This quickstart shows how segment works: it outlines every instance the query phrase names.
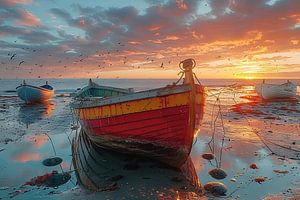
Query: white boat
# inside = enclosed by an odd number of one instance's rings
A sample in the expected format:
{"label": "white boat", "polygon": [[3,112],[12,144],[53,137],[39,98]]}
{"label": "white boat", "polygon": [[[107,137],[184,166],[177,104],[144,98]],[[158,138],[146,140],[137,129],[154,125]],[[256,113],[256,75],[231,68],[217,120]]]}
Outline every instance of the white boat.
{"label": "white boat", "polygon": [[28,104],[29,103],[42,102],[48,100],[53,97],[54,93],[54,88],[47,84],[49,83],[47,81],[46,84],[41,86],[35,86],[26,84],[26,83],[24,80],[22,84],[16,88],[16,91],[19,97]]}
{"label": "white boat", "polygon": [[263,81],[263,83],[259,84],[256,85],[256,91],[258,95],[262,98],[268,100],[268,99],[272,99],[291,98],[296,97],[297,87],[297,86],[289,81],[287,83],[281,84],[268,84]]}

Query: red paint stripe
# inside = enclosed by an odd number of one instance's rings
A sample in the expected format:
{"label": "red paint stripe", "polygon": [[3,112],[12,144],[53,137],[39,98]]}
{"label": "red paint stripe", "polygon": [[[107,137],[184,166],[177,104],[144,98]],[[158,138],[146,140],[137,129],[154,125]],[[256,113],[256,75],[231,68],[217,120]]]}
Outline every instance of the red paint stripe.
{"label": "red paint stripe", "polygon": [[[185,142],[185,137],[187,132],[187,126],[180,126],[176,125],[175,127],[171,127],[164,129],[158,129],[149,131],[145,134],[135,135],[131,135],[130,137],[122,135],[123,134],[113,134],[113,136],[117,138],[119,138],[119,140],[133,139],[139,141],[146,141],[153,142],[166,145],[169,147],[177,147],[180,145],[188,145],[190,144]],[[109,136],[112,136],[112,134],[109,134]],[[107,136],[106,133],[105,136]]]}
{"label": "red paint stripe", "polygon": [[[83,120],[83,123],[84,121],[86,127],[94,128],[98,128],[100,129],[96,132],[117,132],[129,130],[142,128],[148,126],[152,126],[156,124],[167,123],[174,120],[183,121],[188,118],[188,109],[185,105],[185,107],[178,108],[174,108],[174,110],[168,109],[164,111],[171,111],[162,113],[161,111],[157,111],[155,112],[151,111],[151,114],[152,118],[147,118],[149,111],[148,111],[141,113],[132,114],[127,116],[126,121],[120,121],[119,119],[115,119],[120,117],[119,116],[108,118],[110,119],[87,120]],[[121,122],[119,124],[113,123],[109,125],[105,123],[101,123],[104,121],[117,121]],[[179,111],[174,114],[173,114],[175,109]],[[140,120],[137,120],[139,116]]]}
{"label": "red paint stripe", "polygon": [[86,120],[87,125],[92,128],[100,128],[104,131],[107,129],[116,129],[117,131],[122,130],[127,130],[128,128],[132,129],[141,128],[144,126],[150,126],[154,124],[161,123],[166,123],[170,121],[182,119],[183,120],[187,118],[187,110],[186,110],[182,112],[181,113],[172,115],[154,116],[151,118],[150,118],[139,120],[134,121],[130,120],[127,121],[119,124],[107,125],[103,126],[102,120]]}
{"label": "red paint stripe", "polygon": [[148,111],[136,113],[126,114],[127,115],[115,116],[106,118],[87,120],[81,120],[84,121],[89,121],[93,127],[100,126],[102,127],[115,125],[128,123],[137,122],[144,120],[147,120],[155,118],[160,117],[160,118],[172,115],[175,115],[185,111],[188,110],[188,106],[178,106],[176,107],[167,108],[156,110]]}
{"label": "red paint stripe", "polygon": [[[173,146],[185,144],[186,142],[187,133],[189,116],[188,115],[188,106],[179,106],[172,109],[169,108],[165,110],[170,112],[162,112],[162,110],[150,111],[146,111],[146,112],[127,115],[126,124],[119,119],[113,119],[115,118],[119,118],[119,116],[110,118],[106,120],[117,122],[121,122],[120,124],[116,124],[112,126],[100,126],[100,124],[103,124],[101,119],[97,121],[95,120],[86,120],[86,125],[93,125],[88,127],[94,127],[90,130],[91,134],[95,136],[108,135],[125,139],[132,138],[139,140],[144,140],[148,141],[155,142],[155,141],[165,143]],[[151,112],[152,119],[147,118],[149,112]],[[137,120],[140,118],[142,120]]]}
{"label": "red paint stripe", "polygon": [[95,128],[93,129],[93,133],[97,135],[106,134],[104,135],[110,134],[108,135],[118,136],[129,137],[142,135],[152,131],[158,131],[162,129],[170,129],[169,131],[173,130],[172,129],[172,127],[183,126],[187,126],[187,122],[185,121],[183,121],[179,122],[175,120],[173,121],[157,123],[152,123],[150,122],[148,126],[144,126],[143,124],[134,124],[139,128],[130,129],[128,126],[125,130],[115,129],[114,127],[106,128],[107,129]]}

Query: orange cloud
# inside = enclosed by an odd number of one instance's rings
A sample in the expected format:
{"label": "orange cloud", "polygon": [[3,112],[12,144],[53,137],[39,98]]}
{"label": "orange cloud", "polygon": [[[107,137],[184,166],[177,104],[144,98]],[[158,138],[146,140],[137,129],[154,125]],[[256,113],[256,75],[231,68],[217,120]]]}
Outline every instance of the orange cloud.
{"label": "orange cloud", "polygon": [[10,6],[18,4],[28,4],[32,2],[32,0],[2,0],[2,2],[1,3],[5,5]]}
{"label": "orange cloud", "polygon": [[22,14],[21,19],[20,19],[17,21],[16,22],[17,25],[30,26],[32,27],[40,25],[40,21],[39,18],[38,18],[30,12],[28,11],[24,11],[26,12],[22,12]]}

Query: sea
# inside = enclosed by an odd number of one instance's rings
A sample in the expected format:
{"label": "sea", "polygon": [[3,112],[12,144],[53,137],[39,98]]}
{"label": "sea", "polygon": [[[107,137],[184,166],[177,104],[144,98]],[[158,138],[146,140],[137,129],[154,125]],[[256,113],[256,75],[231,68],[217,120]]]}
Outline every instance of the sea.
{"label": "sea", "polygon": [[[201,128],[195,138],[188,166],[184,170],[176,170],[162,165],[148,158],[143,158],[104,151],[95,150],[81,133],[77,121],[72,114],[70,106],[74,92],[88,84],[88,79],[26,79],[26,84],[43,85],[47,81],[55,90],[55,97],[45,104],[27,105],[18,98],[15,89],[24,80],[0,79],[0,86],[0,199],[139,199],[239,199],[247,200],[260,199],[288,199],[293,200],[300,199],[300,80],[289,80],[297,85],[297,97],[291,100],[284,100],[268,102],[262,101],[255,92],[255,85],[263,80],[211,79],[200,79],[201,84],[206,88],[204,111]],[[136,91],[140,91],[162,87],[177,81],[170,79],[93,79],[97,84],[125,88],[132,88]],[[44,160],[55,157],[61,158],[62,162],[55,166],[46,166]],[[288,80],[268,79],[267,83],[284,83]],[[213,155],[214,159],[208,161],[203,154]],[[220,178],[211,174],[215,171],[221,172]],[[209,189],[209,185],[218,185],[213,189]],[[56,178],[49,179],[54,173]]]}

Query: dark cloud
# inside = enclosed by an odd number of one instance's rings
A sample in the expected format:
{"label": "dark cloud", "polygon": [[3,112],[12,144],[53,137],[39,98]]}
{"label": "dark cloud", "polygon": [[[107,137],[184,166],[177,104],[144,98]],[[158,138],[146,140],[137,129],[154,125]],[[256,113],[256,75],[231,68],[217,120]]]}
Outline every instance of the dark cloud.
{"label": "dark cloud", "polygon": [[5,26],[0,26],[0,33],[4,35],[15,36],[22,40],[23,40],[23,42],[30,44],[40,44],[45,43],[56,40],[58,38],[49,33],[44,31],[39,31],[34,29],[30,29],[21,27]]}
{"label": "dark cloud", "polygon": [[57,8],[53,8],[49,10],[51,11],[50,12],[59,17],[65,20],[66,21],[70,21],[72,18],[70,14],[65,10]]}

